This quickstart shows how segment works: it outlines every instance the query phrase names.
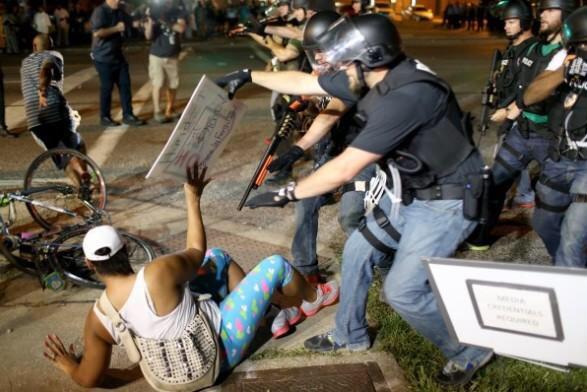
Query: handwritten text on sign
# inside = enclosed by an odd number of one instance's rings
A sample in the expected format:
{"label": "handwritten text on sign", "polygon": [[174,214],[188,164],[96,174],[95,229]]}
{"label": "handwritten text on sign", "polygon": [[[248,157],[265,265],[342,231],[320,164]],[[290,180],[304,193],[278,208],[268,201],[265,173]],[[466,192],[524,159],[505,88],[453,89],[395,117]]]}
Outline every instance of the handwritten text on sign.
{"label": "handwritten text on sign", "polygon": [[163,149],[147,175],[147,178],[157,177],[162,178],[175,178],[181,181],[185,180],[186,166],[191,166],[196,160],[203,166],[210,167],[223,150],[237,124],[244,113],[244,105],[237,101],[230,101],[225,91],[203,75],[179,121]]}

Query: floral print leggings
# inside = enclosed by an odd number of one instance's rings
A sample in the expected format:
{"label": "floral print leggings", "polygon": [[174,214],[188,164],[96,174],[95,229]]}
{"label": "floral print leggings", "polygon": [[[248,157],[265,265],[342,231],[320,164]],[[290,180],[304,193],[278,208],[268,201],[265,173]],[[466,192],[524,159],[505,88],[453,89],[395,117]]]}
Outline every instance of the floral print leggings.
{"label": "floral print leggings", "polygon": [[223,371],[229,370],[234,367],[243,359],[259,325],[263,318],[271,302],[274,292],[278,289],[290,283],[293,277],[293,269],[286,259],[278,255],[271,256],[263,260],[249,272],[233,291],[228,294],[227,285],[227,273],[231,258],[225,251],[217,248],[207,250],[205,258],[195,280],[190,283],[190,290],[202,293],[210,293],[219,304],[221,315],[220,340],[224,350],[223,363]]}

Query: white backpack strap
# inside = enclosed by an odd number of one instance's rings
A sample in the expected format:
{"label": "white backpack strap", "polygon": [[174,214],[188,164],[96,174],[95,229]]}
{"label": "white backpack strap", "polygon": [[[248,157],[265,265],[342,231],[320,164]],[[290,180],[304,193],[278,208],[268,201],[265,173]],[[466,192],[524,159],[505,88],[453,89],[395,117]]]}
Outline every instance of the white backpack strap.
{"label": "white backpack strap", "polygon": [[128,328],[108,298],[104,290],[99,300],[99,305],[100,307],[112,322],[114,327],[119,334],[123,345],[126,350],[129,360],[133,363],[137,363],[141,360],[142,356]]}

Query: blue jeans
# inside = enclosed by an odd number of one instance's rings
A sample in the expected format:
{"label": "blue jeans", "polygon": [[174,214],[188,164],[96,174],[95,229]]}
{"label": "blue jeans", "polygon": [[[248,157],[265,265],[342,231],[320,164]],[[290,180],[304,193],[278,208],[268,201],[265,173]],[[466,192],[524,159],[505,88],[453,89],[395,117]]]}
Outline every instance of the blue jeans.
{"label": "blue jeans", "polygon": [[[296,229],[292,243],[291,249],[294,260],[292,264],[298,271],[305,275],[309,275],[318,273],[318,263],[316,251],[316,245],[318,229],[319,215],[319,211],[328,199],[327,195],[318,196],[301,200],[295,204],[296,222]],[[350,235],[358,225],[360,219],[364,213],[363,198],[364,200],[364,192],[359,192],[353,191],[344,193],[341,199],[339,213],[339,222],[347,235]],[[368,181],[375,174],[375,165],[370,165],[359,173],[352,181]]]}
{"label": "blue jeans", "polygon": [[514,148],[520,155],[515,155],[510,151],[502,146],[499,150],[497,156],[507,163],[510,168],[507,168],[497,160],[492,167],[494,183],[497,185],[513,181],[528,165],[530,161],[534,160],[538,162],[541,167],[548,156],[548,151],[554,140],[543,137],[531,131],[528,138],[523,137],[520,132],[517,124],[514,124],[505,137],[504,143]]}
{"label": "blue jeans", "polygon": [[[378,239],[389,247],[397,249],[394,262],[384,284],[384,292],[387,302],[417,331],[434,343],[447,358],[463,366],[470,362],[477,363],[488,351],[461,345],[451,338],[438,308],[436,299],[428,283],[428,277],[420,257],[425,256],[447,257],[452,255],[461,241],[474,230],[475,222],[464,220],[461,200],[424,201],[415,200],[408,207],[402,205],[397,219],[390,217],[390,223],[403,235],[399,243],[388,236],[374,221],[372,214],[367,214],[367,226]],[[336,316],[336,327],[334,334],[337,343],[348,345],[350,349],[368,348],[370,341],[367,333],[366,306],[368,291],[373,279],[373,267],[383,262],[388,255],[372,247],[361,233],[356,229],[346,242],[343,255],[340,301]],[[389,211],[392,202],[385,196],[379,204],[383,211]]]}
{"label": "blue jeans", "polygon": [[[515,180],[527,167],[530,161],[534,160],[538,162],[541,167],[548,156],[548,152],[553,141],[531,131],[528,138],[523,137],[520,132],[517,124],[514,124],[507,134],[502,145],[497,154],[496,159],[492,167],[493,182],[494,184],[490,198],[489,207],[489,218],[486,227],[480,226],[467,241],[467,242],[477,245],[487,245],[491,243],[488,236],[492,228],[496,226],[505,201],[506,195]],[[517,153],[510,151],[505,145],[511,146]],[[520,187],[524,186],[523,177],[520,180]]]}
{"label": "blue jeans", "polygon": [[577,267],[587,267],[587,203],[580,200],[573,201],[573,197],[587,197],[587,161],[573,161],[563,157],[558,161],[546,160],[542,175],[548,181],[539,181],[537,185],[537,193],[540,200],[545,204],[559,210],[555,211],[544,208],[538,203],[533,219],[533,226],[542,239],[550,254],[554,259],[556,266]]}
{"label": "blue jeans", "polygon": [[532,188],[531,178],[530,177],[529,171],[527,168],[522,171],[517,179],[517,187],[515,199],[515,202],[520,203],[529,203],[534,202],[535,194]]}
{"label": "blue jeans", "polygon": [[98,73],[100,81],[100,116],[110,118],[111,114],[111,98],[114,85],[118,86],[123,115],[124,117],[133,116],[131,89],[131,83],[128,63],[124,61],[117,63],[106,63],[94,61],[94,64]]}

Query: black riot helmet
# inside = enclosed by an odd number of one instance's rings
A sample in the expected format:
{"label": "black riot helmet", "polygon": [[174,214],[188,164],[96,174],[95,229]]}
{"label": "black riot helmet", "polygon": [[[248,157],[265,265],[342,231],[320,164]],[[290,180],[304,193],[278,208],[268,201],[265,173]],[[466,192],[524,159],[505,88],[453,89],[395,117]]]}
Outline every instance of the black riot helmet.
{"label": "black riot helmet", "polygon": [[320,36],[326,32],[330,26],[340,18],[339,14],[333,11],[321,11],[311,17],[306,24],[304,28],[302,46],[305,51],[308,60],[313,70],[321,73],[330,69],[329,64],[325,62],[325,57],[321,52],[318,40]]}
{"label": "black riot helmet", "polygon": [[522,30],[529,30],[532,26],[533,16],[530,4],[524,0],[501,0],[494,4],[492,8],[492,14],[504,21],[508,19],[520,19],[520,26]]}
{"label": "black riot helmet", "polygon": [[301,8],[305,10],[308,9],[309,1],[310,0],[292,0],[291,4],[291,8],[294,9],[299,9]]}
{"label": "black riot helmet", "polygon": [[328,63],[335,68],[356,61],[369,68],[373,68],[385,66],[391,66],[399,59],[404,57],[400,35],[395,26],[388,17],[380,14],[366,14],[350,18],[341,18],[330,27],[328,31],[319,38],[319,43]]}
{"label": "black riot helmet", "polygon": [[576,10],[569,15],[565,21],[562,28],[562,36],[566,49],[570,48],[579,43],[587,43],[587,5]]}
{"label": "black riot helmet", "polygon": [[547,9],[560,9],[562,12],[562,19],[563,21],[576,9],[575,0],[540,0],[537,8],[539,13]]}
{"label": "black riot helmet", "polygon": [[333,11],[321,11],[311,17],[306,24],[304,28],[302,45],[304,49],[314,49],[318,47],[318,37],[327,31],[330,26],[340,18],[339,14]]}
{"label": "black riot helmet", "polygon": [[334,11],[336,10],[335,5],[333,0],[308,0],[308,4],[307,9],[315,12],[328,11]]}

